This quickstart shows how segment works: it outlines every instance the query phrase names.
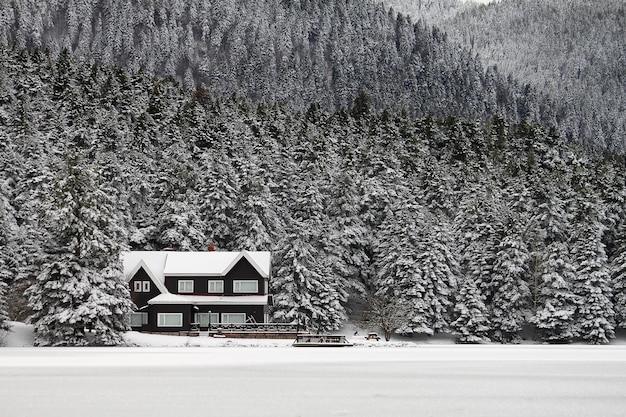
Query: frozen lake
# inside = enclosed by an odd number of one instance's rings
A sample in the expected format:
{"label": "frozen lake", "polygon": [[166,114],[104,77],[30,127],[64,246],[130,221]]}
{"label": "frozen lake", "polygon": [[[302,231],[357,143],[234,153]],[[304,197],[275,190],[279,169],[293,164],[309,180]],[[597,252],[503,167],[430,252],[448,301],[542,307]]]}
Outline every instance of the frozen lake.
{"label": "frozen lake", "polygon": [[343,348],[241,347],[164,348],[0,348],[0,415],[12,417],[177,416],[413,416],[624,416],[626,408],[626,346],[460,346],[452,345],[405,348],[365,347]]}

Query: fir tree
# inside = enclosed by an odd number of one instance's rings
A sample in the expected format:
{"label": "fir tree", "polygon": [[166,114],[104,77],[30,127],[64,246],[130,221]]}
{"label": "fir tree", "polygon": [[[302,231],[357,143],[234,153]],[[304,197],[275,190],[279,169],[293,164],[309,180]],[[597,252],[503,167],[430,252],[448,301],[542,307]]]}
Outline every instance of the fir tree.
{"label": "fir tree", "polygon": [[238,176],[224,150],[206,154],[202,160],[203,169],[198,192],[200,204],[199,209],[201,218],[204,222],[209,240],[222,248],[230,248],[234,238],[233,219],[240,190]]}
{"label": "fir tree", "polygon": [[626,328],[626,222],[623,222],[618,230],[618,237],[615,244],[616,247],[615,254],[611,260],[612,280],[612,284],[614,299],[613,298],[617,327]]}
{"label": "fir tree", "polygon": [[548,245],[544,250],[538,264],[536,273],[539,278],[539,291],[537,309],[535,314],[530,321],[535,324],[540,332],[542,340],[555,343],[569,342],[576,336],[576,330],[574,324],[574,313],[579,302],[571,289],[576,276],[576,269],[573,263],[566,243],[555,241]]}
{"label": "fir tree", "polygon": [[485,301],[489,305],[493,297],[494,288],[491,284],[492,269],[495,262],[498,236],[496,226],[500,221],[495,204],[497,198],[493,195],[494,189],[488,184],[472,184],[466,191],[459,204],[459,208],[454,221],[460,260],[461,276],[473,280],[478,287]]}
{"label": "fir tree", "polygon": [[331,184],[330,199],[327,210],[329,221],[329,228],[328,239],[325,246],[329,257],[330,268],[338,278],[344,280],[351,291],[360,294],[365,294],[365,284],[369,281],[371,248],[372,240],[370,229],[366,226],[361,214],[361,203],[354,177],[359,174],[351,171],[334,174],[335,183]]}
{"label": "fir tree", "polygon": [[587,195],[583,201],[579,195],[577,211],[577,220],[579,224],[572,245],[572,251],[576,264],[576,276],[573,290],[579,299],[579,304],[575,314],[577,335],[593,344],[607,344],[614,336],[614,325],[615,313],[613,309],[612,294],[610,286],[610,272],[604,245],[602,241],[603,225],[599,221],[603,216],[602,205],[591,195]]}
{"label": "fir tree", "polygon": [[3,332],[9,330],[9,325],[8,321],[9,319],[6,307],[7,304],[6,299],[6,293],[7,285],[4,281],[0,281],[0,341],[2,340]]}
{"label": "fir tree", "polygon": [[348,297],[343,280],[339,280],[326,260],[330,257],[325,250],[326,232],[323,205],[318,180],[309,177],[310,173],[302,173],[305,178],[293,192],[290,207],[293,218],[287,219],[283,238],[279,241],[275,256],[277,272],[275,277],[281,277],[271,284],[276,293],[274,317],[282,321],[304,320],[309,327],[324,331],[338,329],[347,316],[345,306]]}
{"label": "fir tree", "polygon": [[528,271],[527,264],[529,257],[529,252],[527,247],[520,237],[513,232],[510,236],[505,237],[499,245],[492,272],[491,285],[494,289],[491,310],[491,324],[494,340],[505,342],[515,342],[520,340],[519,334],[526,320],[526,313],[530,296],[528,284]]}
{"label": "fir tree", "polygon": [[277,219],[272,198],[268,186],[264,182],[265,175],[263,171],[255,167],[249,166],[242,170],[240,185],[241,189],[240,199],[234,208],[231,220],[233,224],[234,239],[230,246],[237,250],[270,250],[277,237]]}
{"label": "fir tree", "polygon": [[13,210],[9,203],[5,183],[0,181],[0,279],[0,340],[4,330],[8,330],[8,322],[9,318],[8,311],[8,301],[7,296],[8,284],[14,282],[16,269],[16,245],[12,242],[18,229],[15,220]]}
{"label": "fir tree", "polygon": [[347,317],[343,305],[347,298],[347,294],[337,287],[337,282],[332,280],[323,268],[320,258],[323,254],[315,250],[310,239],[311,235],[300,229],[299,234],[289,233],[279,242],[275,257],[276,261],[274,278],[271,282],[270,291],[274,294],[273,319],[280,322],[295,322],[318,331],[325,331],[336,330]]}
{"label": "fir tree", "polygon": [[125,235],[119,227],[110,190],[101,189],[96,171],[84,162],[77,151],[70,151],[54,186],[50,198],[43,207],[45,214],[44,218],[49,240],[46,246],[42,269],[35,283],[26,291],[33,313],[31,320],[35,329],[35,344],[40,345],[115,345],[122,342],[122,332],[128,330],[128,316],[132,306],[127,285],[122,278],[120,254]]}
{"label": "fir tree", "polygon": [[457,318],[451,323],[451,327],[454,333],[458,335],[458,341],[461,343],[476,343],[485,342],[490,340],[488,335],[491,327],[488,312],[479,289],[471,277],[464,277],[461,281],[459,290],[456,299],[453,316]]}
{"label": "fir tree", "polygon": [[396,211],[389,214],[379,231],[374,264],[376,293],[399,299],[406,306],[409,314],[407,322],[396,330],[400,333],[409,334],[415,333],[431,335],[448,329],[450,318],[451,295],[456,287],[458,268],[446,232],[434,224],[435,220],[419,205],[407,201],[400,204]]}
{"label": "fir tree", "polygon": [[157,243],[160,248],[173,248],[177,250],[184,251],[203,250],[205,246],[206,240],[204,230],[204,225],[201,221],[194,204],[189,205],[188,202],[171,200],[166,202],[157,213],[158,219],[156,227],[158,232],[156,239]]}

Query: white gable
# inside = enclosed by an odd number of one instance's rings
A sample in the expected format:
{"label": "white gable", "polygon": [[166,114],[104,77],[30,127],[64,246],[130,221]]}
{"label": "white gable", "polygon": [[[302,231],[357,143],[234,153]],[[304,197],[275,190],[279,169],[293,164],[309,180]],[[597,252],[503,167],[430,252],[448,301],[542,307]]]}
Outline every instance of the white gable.
{"label": "white gable", "polygon": [[129,282],[141,268],[143,268],[162,294],[168,292],[164,284],[164,277],[163,272],[167,257],[165,252],[145,251],[136,251],[134,252],[122,252],[122,260],[124,271],[124,275],[126,282]]}
{"label": "white gable", "polygon": [[259,272],[259,274],[265,278],[269,278],[270,268],[270,252],[254,252],[242,251],[233,259],[227,268],[223,272],[224,275],[230,271],[235,265],[237,265],[242,258],[246,258],[253,268]]}

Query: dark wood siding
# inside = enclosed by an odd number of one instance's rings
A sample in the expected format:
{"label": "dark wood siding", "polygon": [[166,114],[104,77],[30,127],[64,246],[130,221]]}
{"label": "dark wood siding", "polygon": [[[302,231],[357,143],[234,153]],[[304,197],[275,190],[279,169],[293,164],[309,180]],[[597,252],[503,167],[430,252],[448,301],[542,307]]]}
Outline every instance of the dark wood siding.
{"label": "dark wood siding", "polygon": [[[151,305],[149,310],[149,324],[141,329],[145,331],[156,332],[177,332],[190,330],[191,324],[195,319],[194,310],[192,305]],[[265,307],[261,305],[253,305],[255,306],[243,305],[215,306],[204,306],[198,306],[198,313],[206,313],[210,312],[219,314],[221,319],[221,313],[245,313],[247,318],[252,317],[257,323],[263,323],[264,319]],[[158,327],[158,313],[181,313],[183,320],[183,327]],[[203,327],[202,330],[207,330],[207,327]]]}
{"label": "dark wood siding", "polygon": [[[245,313],[247,318],[251,317],[258,323],[264,323],[264,319],[265,307],[261,305],[240,305],[218,306],[202,306],[198,306],[199,310],[198,313],[208,313],[209,311],[212,313],[219,313],[221,321],[221,313]],[[207,330],[207,327],[202,327],[201,330]]]}
{"label": "dark wood siding", "polygon": [[[254,294],[262,295],[265,294],[265,280],[251,264],[243,257],[224,277],[217,276],[205,277],[193,276],[169,276],[165,277],[165,285],[169,292],[173,294],[178,294],[178,282],[181,280],[190,280],[194,282],[194,289],[193,294],[200,295],[242,295],[242,293],[234,293],[233,280],[254,280],[258,282],[258,292],[254,293],[244,293],[249,295]],[[212,280],[224,280],[224,294],[209,294],[208,289],[208,282]]]}
{"label": "dark wood siding", "polygon": [[208,295],[208,280],[224,280],[224,277],[202,277],[186,276],[182,277],[176,276],[169,276],[165,278],[165,285],[169,292],[173,294],[178,294],[178,283],[181,279],[185,281],[190,280],[194,282],[194,290],[193,294],[204,295]]}
{"label": "dark wood siding", "polygon": [[234,294],[233,283],[234,280],[256,280],[258,283],[258,292],[254,294],[264,295],[265,291],[265,280],[258,272],[248,261],[246,258],[241,258],[239,262],[227,273],[225,280],[225,286],[224,290],[226,295],[241,295],[241,293]]}
{"label": "dark wood siding", "polygon": [[[132,300],[138,308],[146,306],[149,300],[159,295],[160,292],[154,283],[150,278],[147,273],[143,268],[140,268],[134,276],[129,282],[131,297]],[[135,282],[149,282],[150,288],[150,292],[144,292],[142,287],[142,292],[135,292]]]}
{"label": "dark wood siding", "polygon": [[[178,332],[190,329],[192,305],[151,305],[149,313],[149,322],[148,326],[150,332]],[[158,313],[182,313],[182,327],[158,327]]]}

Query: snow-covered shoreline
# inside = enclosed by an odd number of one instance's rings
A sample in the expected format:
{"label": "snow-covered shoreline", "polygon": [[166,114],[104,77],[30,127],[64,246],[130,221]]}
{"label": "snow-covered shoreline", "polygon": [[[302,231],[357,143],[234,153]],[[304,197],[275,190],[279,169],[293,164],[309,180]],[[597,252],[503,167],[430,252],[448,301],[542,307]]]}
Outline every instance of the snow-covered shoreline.
{"label": "snow-covered shoreline", "polygon": [[[131,331],[124,334],[125,347],[132,348],[274,348],[292,347],[293,339],[255,339],[217,338],[207,337],[205,332],[198,337],[174,336],[142,333]],[[347,338],[358,348],[422,348],[430,346],[467,347],[471,349],[478,347],[474,345],[455,345],[454,338],[445,335],[429,338],[428,337],[412,339],[397,337],[388,342],[365,339],[365,332],[361,332]],[[33,347],[33,331],[32,326],[17,322],[10,322],[11,329],[0,342],[0,349],[9,348],[22,348]],[[551,351],[556,351],[560,348],[570,346],[583,350],[597,346],[576,343],[569,345],[549,345],[530,342],[517,345],[502,345],[498,343],[486,343],[477,346],[490,347],[501,347],[505,349],[517,346],[523,347],[540,346],[551,346]],[[612,340],[611,344],[601,347],[626,346],[626,335],[619,333],[619,337]],[[351,335],[355,328],[348,328]]]}
{"label": "snow-covered shoreline", "polygon": [[184,368],[238,366],[268,366],[272,365],[330,363],[350,364],[359,363],[448,363],[452,362],[475,363],[527,362],[572,363],[613,363],[622,366],[626,363],[626,346],[595,346],[573,345],[561,346],[529,345],[416,345],[409,349],[399,349],[392,347],[382,347],[378,349],[370,349],[366,347],[342,348],[294,348],[286,346],[282,349],[259,346],[252,349],[243,346],[229,347],[193,347],[184,349],[168,347],[151,347],[67,348],[7,348],[0,350],[0,368],[53,368],[167,367]]}

